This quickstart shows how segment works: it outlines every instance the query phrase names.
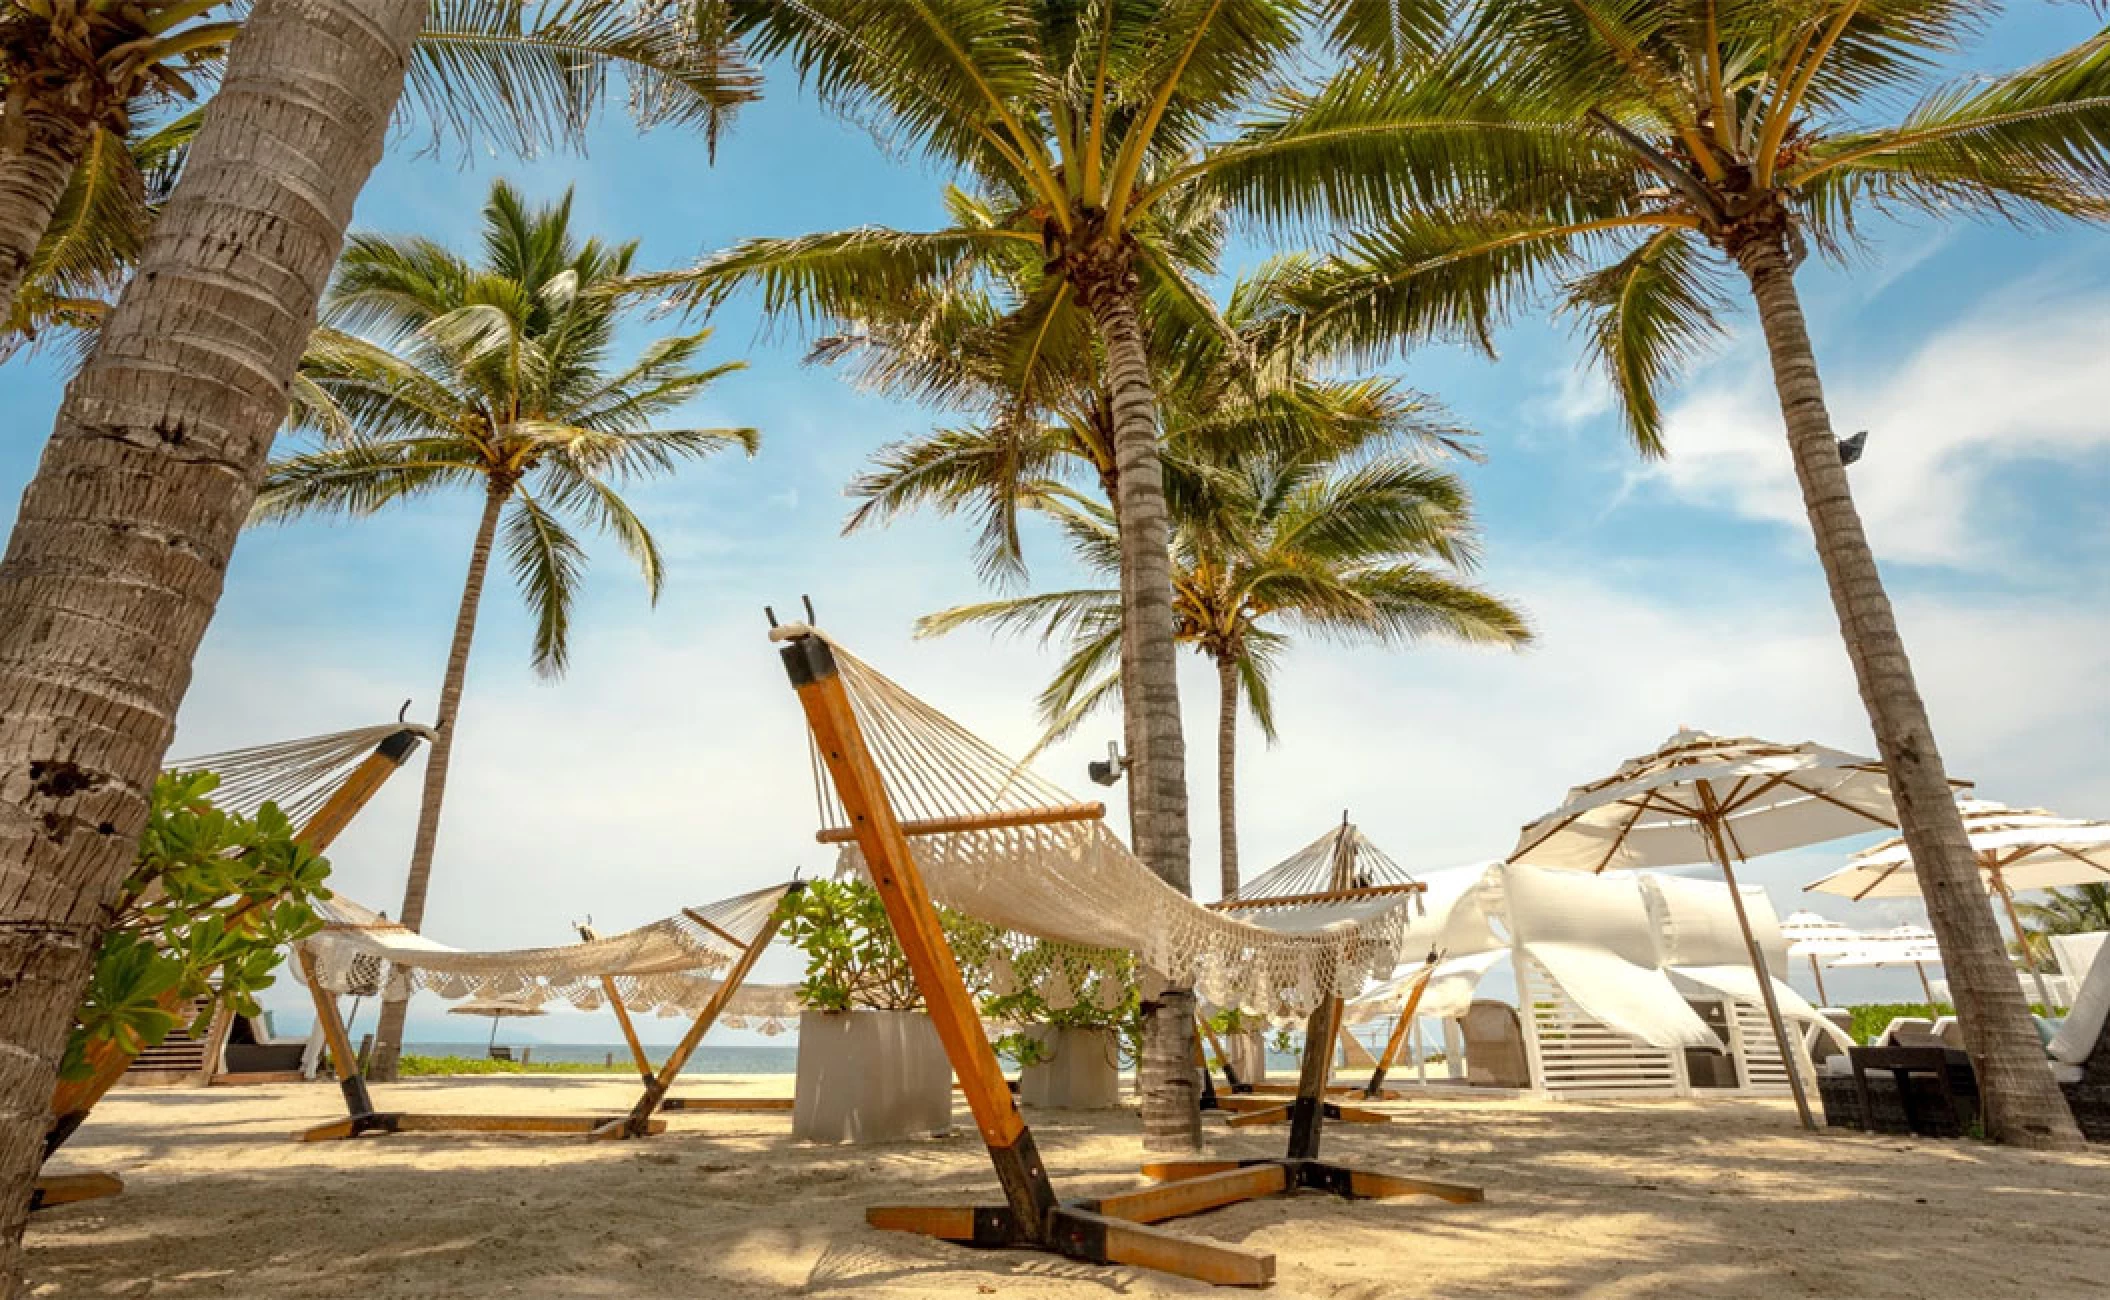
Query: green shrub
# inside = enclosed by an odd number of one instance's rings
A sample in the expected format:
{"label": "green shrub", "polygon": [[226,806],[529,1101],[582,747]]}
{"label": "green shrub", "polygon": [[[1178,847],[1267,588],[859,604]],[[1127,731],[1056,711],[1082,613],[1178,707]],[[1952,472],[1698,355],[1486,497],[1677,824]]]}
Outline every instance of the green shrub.
{"label": "green shrub", "polygon": [[78,1080],[91,1071],[86,1055],[90,1045],[112,1045],[130,1055],[160,1044],[179,1022],[162,1004],[171,995],[183,1001],[205,1000],[191,1031],[198,1034],[222,1009],[246,1015],[261,1014],[255,994],[274,983],[283,948],[320,928],[312,903],[327,898],[328,863],[296,843],[292,825],[275,804],[266,802],[253,818],[215,808],[209,797],[220,782],[212,772],[164,774],[155,783],[147,824],[116,902],[62,1062],[62,1077]]}

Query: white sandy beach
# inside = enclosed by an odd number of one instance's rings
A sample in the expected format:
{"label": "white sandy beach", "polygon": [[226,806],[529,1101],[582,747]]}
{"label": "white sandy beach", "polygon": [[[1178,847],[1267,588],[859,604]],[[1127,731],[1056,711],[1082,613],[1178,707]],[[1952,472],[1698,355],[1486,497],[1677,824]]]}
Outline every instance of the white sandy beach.
{"label": "white sandy beach", "polygon": [[[867,1204],[991,1202],[995,1184],[962,1110],[952,1139],[860,1149],[793,1145],[787,1114],[671,1115],[667,1134],[638,1143],[590,1144],[573,1138],[400,1136],[313,1145],[291,1141],[293,1131],[339,1113],[336,1089],[326,1085],[119,1092],[103,1104],[52,1171],[115,1170],[130,1184],[124,1196],[40,1213],[29,1232],[35,1296],[732,1297],[802,1294],[1136,1297],[1207,1294],[1211,1287],[1133,1270],[1091,1268],[1032,1253],[980,1253],[863,1226]],[[1329,1128],[1328,1155],[1378,1168],[1485,1185],[1485,1204],[1268,1199],[1177,1222],[1176,1229],[1277,1254],[1276,1296],[1360,1300],[1399,1296],[2101,1296],[2110,1273],[2110,1155],[2048,1156],[1975,1144],[1799,1133],[1786,1103],[1721,1101],[1608,1104],[1419,1099],[1390,1105],[1391,1125]],[[379,1090],[388,1108],[528,1113],[616,1110],[635,1094],[624,1080],[518,1077],[408,1083]],[[1137,1115],[1117,1112],[1031,1115],[1064,1195],[1100,1194],[1140,1185]],[[684,1079],[683,1093],[786,1095],[788,1076]],[[1232,1132],[1211,1121],[1211,1150],[1246,1156],[1279,1151],[1282,1129]]]}

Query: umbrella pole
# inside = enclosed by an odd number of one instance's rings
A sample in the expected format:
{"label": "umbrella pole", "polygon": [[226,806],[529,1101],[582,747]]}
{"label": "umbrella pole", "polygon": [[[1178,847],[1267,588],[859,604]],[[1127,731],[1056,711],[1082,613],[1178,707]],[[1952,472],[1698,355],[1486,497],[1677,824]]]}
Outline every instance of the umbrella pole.
{"label": "umbrella pole", "polygon": [[1820,1005],[1829,1005],[1829,1000],[1822,980],[1820,964],[1817,955],[1813,953],[1808,956],[1817,990]]}
{"label": "umbrella pole", "polygon": [[2047,1014],[2057,1010],[2047,983],[2031,951],[2027,933],[2021,923],[2009,888],[2000,869],[1995,866],[1989,873],[1996,892],[2000,897],[2015,935],[2023,964],[2033,979],[2041,1001]]}
{"label": "umbrella pole", "polygon": [[1934,1009],[1939,1005],[1934,995],[1926,973],[1924,963],[1914,962],[1914,966],[1923,987],[1923,992],[1930,1010]]}
{"label": "umbrella pole", "polygon": [[487,1053],[495,1047],[495,1038],[496,1032],[499,1022],[499,1016],[495,1014],[491,1017],[491,1030],[489,1038],[487,1042]]}
{"label": "umbrella pole", "polygon": [[1770,974],[1752,928],[1722,834],[1711,791],[1702,783],[1699,788],[1708,815],[1703,819],[1709,844],[1723,873],[1744,940],[1802,1125],[1810,1132],[1816,1132],[1818,1127],[1806,1094],[1799,1057],[1779,1009]]}

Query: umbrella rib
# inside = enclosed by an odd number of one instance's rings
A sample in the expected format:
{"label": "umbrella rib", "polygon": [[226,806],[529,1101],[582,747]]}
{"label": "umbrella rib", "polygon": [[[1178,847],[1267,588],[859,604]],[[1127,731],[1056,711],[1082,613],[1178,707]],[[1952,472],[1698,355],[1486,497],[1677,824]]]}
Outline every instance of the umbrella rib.
{"label": "umbrella rib", "polygon": [[1854,806],[1827,794],[1796,783],[1784,776],[1782,780],[1784,784],[1811,797],[1840,808],[1865,819],[1880,827],[1898,829],[1898,823],[1894,821],[1886,821],[1874,814]]}
{"label": "umbrella rib", "polygon": [[1645,796],[1641,801],[1635,804],[1633,814],[1610,844],[1596,867],[1592,869],[1592,874],[1601,874],[1608,866],[1612,857],[1632,832],[1647,806],[1647,800]]}
{"label": "umbrella rib", "polygon": [[[1781,784],[1790,784],[1792,788],[1801,789],[1802,787],[1792,785],[1785,774],[1776,773],[1768,777],[1754,789],[1746,793],[1742,793],[1733,801],[1718,801],[1720,813],[1725,817],[1733,815],[1743,807]],[[1746,777],[1739,779],[1739,791],[1743,781],[1750,779]]]}

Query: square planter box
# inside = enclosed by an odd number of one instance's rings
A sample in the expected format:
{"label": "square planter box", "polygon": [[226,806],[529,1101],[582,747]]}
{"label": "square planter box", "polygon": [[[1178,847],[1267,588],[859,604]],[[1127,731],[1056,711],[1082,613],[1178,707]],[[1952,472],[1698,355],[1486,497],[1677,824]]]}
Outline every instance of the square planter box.
{"label": "square planter box", "polygon": [[1256,1030],[1223,1036],[1223,1046],[1229,1057],[1229,1063],[1242,1084],[1265,1082],[1267,1074],[1264,1034]]}
{"label": "square planter box", "polygon": [[933,1024],[923,1012],[850,1011],[846,1012],[805,1011],[800,1019],[793,1125],[794,1139],[826,1143],[876,1143],[949,1134],[952,1115],[952,1072]]}
{"label": "square planter box", "polygon": [[1051,1059],[1022,1069],[1018,1094],[1025,1105],[1038,1108],[1079,1109],[1108,1109],[1121,1105],[1118,1050],[1112,1030],[1101,1028],[1039,1026],[1028,1032],[1049,1051]]}

